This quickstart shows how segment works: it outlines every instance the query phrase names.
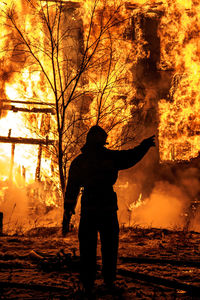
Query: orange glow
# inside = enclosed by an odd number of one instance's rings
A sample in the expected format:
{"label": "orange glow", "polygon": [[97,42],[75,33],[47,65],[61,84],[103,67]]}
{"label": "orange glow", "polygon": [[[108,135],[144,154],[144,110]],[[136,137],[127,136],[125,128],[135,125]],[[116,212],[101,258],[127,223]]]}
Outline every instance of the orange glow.
{"label": "orange glow", "polygon": [[[125,125],[129,124],[134,110],[134,99],[136,92],[136,88],[133,77],[133,66],[137,64],[139,59],[147,58],[149,54],[144,51],[145,42],[143,38],[139,24],[135,24],[137,32],[137,37],[134,41],[125,37],[124,32],[134,12],[127,9],[124,1],[117,0],[107,1],[100,0],[96,2],[95,12],[93,16],[94,0],[80,1],[74,1],[75,3],[79,2],[80,6],[77,19],[81,17],[83,24],[83,43],[85,48],[88,40],[88,57],[98,43],[98,49],[91,61],[93,66],[88,68],[83,77],[83,83],[77,86],[78,90],[92,95],[89,110],[84,116],[84,125],[88,127],[97,123],[107,130],[112,128],[109,132],[109,148],[116,144],[120,148],[120,139]],[[171,70],[173,77],[170,92],[170,99],[159,99],[158,107],[159,113],[159,141],[160,161],[189,160],[197,156],[200,150],[200,98],[199,94],[200,78],[200,41],[199,37],[200,27],[200,5],[191,0],[165,0],[161,2],[154,0],[129,0],[128,4],[135,5],[138,12],[145,13],[156,7],[156,3],[163,13],[160,20],[159,33],[161,44],[161,60],[158,68],[163,71]],[[5,70],[2,99],[25,101],[33,100],[49,103],[55,102],[55,96],[41,72],[31,58],[20,57],[19,62],[11,52],[6,52],[6,59],[4,59],[5,52],[0,52],[0,59]],[[41,132],[42,115],[10,111],[8,112],[3,111],[0,121],[0,136],[8,136],[10,128],[12,137],[46,138],[56,139],[54,134],[56,126],[55,116],[51,116],[51,130],[46,133]],[[41,47],[36,53],[39,60],[43,63],[51,81],[53,81],[51,57],[44,56],[44,51],[47,39],[43,25],[21,0],[15,2],[15,9],[21,18],[21,25],[27,33],[29,41]],[[38,157],[38,145],[24,145],[18,144],[15,149],[13,175],[13,181],[20,186],[33,183],[35,179],[35,175]],[[58,184],[57,172],[52,172],[52,154],[44,151],[41,159],[42,178],[50,177]],[[0,23],[0,49],[12,48],[15,34],[5,23]],[[0,143],[0,154],[9,166],[11,158],[11,145]],[[102,39],[100,39],[102,25],[106,26],[108,20],[112,20],[113,24],[106,32]],[[0,175],[1,180],[9,179],[9,167],[5,172]],[[12,4],[12,0],[0,3],[0,8],[3,9]],[[26,181],[21,180],[21,168],[26,168]],[[58,59],[61,65],[65,58],[62,50]],[[52,195],[48,200],[48,205],[56,202]],[[69,49],[73,49],[72,40],[66,42]],[[34,1],[40,5],[46,5],[45,1]],[[76,70],[71,70],[68,80],[73,76]],[[76,105],[71,105],[70,110],[76,111]],[[134,208],[141,203],[141,196],[137,204],[134,204]],[[91,17],[93,17],[92,29],[90,27]],[[50,10],[55,9],[52,1]],[[76,22],[76,14],[71,18]],[[18,106],[23,108],[28,106],[21,104]],[[61,78],[65,75],[61,69]]]}
{"label": "orange glow", "polygon": [[[93,101],[91,102],[90,109],[88,116],[89,121],[85,123],[89,126],[97,123],[104,128],[109,131],[108,139],[109,147],[115,145],[120,146],[121,136],[124,127],[132,118],[131,112],[135,106],[132,103],[135,93],[135,88],[133,85],[133,78],[131,68],[143,54],[140,47],[140,43],[136,43],[130,40],[123,38],[123,33],[127,25],[130,20],[124,5],[121,1],[97,1],[96,13],[95,13],[93,21],[95,25],[89,43],[96,46],[96,42],[101,33],[102,25],[100,16],[104,16],[103,23],[103,27],[109,19],[111,24],[115,24],[106,33],[101,40],[94,59],[98,62],[97,67],[91,68],[88,74],[89,81],[85,88],[87,90],[91,91],[93,95]],[[90,12],[89,16],[91,17],[94,1],[86,1],[84,7],[85,10]],[[84,30],[85,40],[87,40],[90,18],[84,20]],[[92,51],[93,47],[89,50]]]}
{"label": "orange glow", "polygon": [[[173,104],[161,99],[159,103],[160,124],[159,128],[160,156],[161,160],[182,159],[189,159],[197,155],[199,150],[199,137],[195,134],[189,137],[185,132],[188,125],[195,116],[198,116],[198,92],[197,87],[199,86],[198,77],[200,67],[198,59],[199,49],[199,40],[194,31],[194,37],[183,43],[192,33],[195,27],[199,27],[199,6],[194,5],[192,1],[178,0],[172,2],[165,0],[163,3],[165,13],[161,20],[160,32],[161,42],[161,69],[164,65],[170,68],[175,68],[175,75],[182,77],[179,82],[178,88],[173,95]],[[135,92],[132,82],[132,75],[130,68],[137,60],[145,55],[140,48],[142,41],[136,43],[118,38],[127,22],[123,22],[114,28],[114,38],[109,39],[109,34],[101,42],[98,50],[100,65],[100,70],[92,70],[89,74],[89,83],[83,88],[94,92],[94,97],[90,107],[90,114],[92,117],[92,123],[97,123],[97,107],[102,100],[103,111],[106,117],[99,121],[102,126],[109,127],[109,122],[113,122],[112,115],[112,111],[115,116],[115,123],[119,123],[110,133],[110,141],[111,146],[116,136],[120,136],[120,133],[123,127],[120,122],[126,124],[131,116],[131,101]],[[48,87],[42,87],[43,81],[40,73],[35,71],[31,73],[29,69],[24,69],[20,75],[14,75],[11,82],[6,83],[5,87],[6,93],[9,99],[21,99],[34,97],[33,91],[37,89],[38,98],[43,99],[48,96],[48,101],[52,101],[53,97]],[[105,8],[104,15],[108,17],[119,5],[119,10],[116,16],[121,20],[126,17],[127,12],[124,3],[115,0],[107,2],[101,1],[96,1],[96,10],[100,13]],[[25,28],[29,34],[29,39],[40,38],[41,43],[45,43],[45,37],[41,35],[40,23],[34,26],[34,18],[29,11],[24,17]],[[94,1],[89,0],[84,2],[82,9],[82,13],[88,17],[83,18],[85,39],[87,37]],[[160,1],[136,0],[129,3],[143,7],[144,11],[146,6],[158,3]],[[92,44],[98,36],[100,28],[97,15],[94,16],[95,30],[92,34],[90,42]],[[105,65],[101,59],[103,52],[109,55],[111,50],[111,43],[112,41],[113,54],[112,63],[109,67],[109,60]],[[191,130],[198,131],[199,121],[195,118]],[[21,12],[23,8],[21,1],[17,1],[17,11]],[[104,94],[101,100],[97,95],[97,91],[102,93],[105,88]],[[1,39],[5,44],[6,37],[5,30],[0,32],[5,37]],[[184,107],[178,109],[184,100]],[[120,83],[115,85],[115,81],[120,79]],[[180,139],[178,131],[183,133]],[[40,53],[40,58],[42,61],[42,53]],[[195,102],[193,105],[185,104]],[[179,147],[185,151],[177,150]],[[179,152],[186,152],[184,155]],[[6,4],[11,4],[12,0]],[[47,61],[47,65],[52,66]],[[110,89],[111,84],[114,86]],[[179,125],[183,123],[187,125]]]}
{"label": "orange glow", "polygon": [[162,62],[169,68],[174,70],[174,78],[170,92],[171,102],[162,99],[159,103],[160,122],[159,131],[160,155],[161,161],[172,160],[189,160],[197,156],[200,150],[200,100],[199,91],[200,79],[199,75],[200,69],[200,63],[199,59],[200,49],[199,35],[200,25],[200,5],[191,1],[178,1],[167,4],[165,16],[161,19],[160,34],[161,40]]}

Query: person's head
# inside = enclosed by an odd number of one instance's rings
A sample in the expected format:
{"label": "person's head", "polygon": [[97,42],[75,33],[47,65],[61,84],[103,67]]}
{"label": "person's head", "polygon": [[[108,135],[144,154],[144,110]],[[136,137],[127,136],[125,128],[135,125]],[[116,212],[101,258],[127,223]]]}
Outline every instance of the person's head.
{"label": "person's head", "polygon": [[106,143],[107,136],[108,136],[104,129],[97,125],[95,125],[90,128],[87,134],[86,140],[86,144],[89,145],[93,145],[104,146]]}

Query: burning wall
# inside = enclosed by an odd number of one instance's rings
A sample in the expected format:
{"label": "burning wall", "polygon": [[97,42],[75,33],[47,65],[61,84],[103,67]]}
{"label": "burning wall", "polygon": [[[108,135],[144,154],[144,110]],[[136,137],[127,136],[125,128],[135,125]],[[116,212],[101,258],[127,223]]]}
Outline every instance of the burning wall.
{"label": "burning wall", "polygon": [[[195,159],[199,152],[199,101],[196,91],[198,79],[197,72],[199,64],[198,45],[198,36],[195,32],[199,25],[199,6],[198,2],[170,1],[164,1],[157,5],[147,6],[148,2],[139,7],[130,4],[126,7],[133,12],[131,37],[142,41],[143,48],[146,53],[133,68],[133,76],[137,90],[135,100],[142,104],[143,125],[139,125],[139,132],[144,132],[150,128],[158,133],[159,155],[153,157],[149,154],[134,170],[127,173],[122,179],[125,183],[129,179],[128,197],[121,196],[126,205],[121,204],[132,224],[147,226],[176,227],[197,229],[197,223],[193,222],[199,216],[199,169],[198,164],[199,158]],[[138,23],[141,31],[137,29]],[[139,204],[138,199],[143,199]],[[131,179],[135,176],[137,180]]]}

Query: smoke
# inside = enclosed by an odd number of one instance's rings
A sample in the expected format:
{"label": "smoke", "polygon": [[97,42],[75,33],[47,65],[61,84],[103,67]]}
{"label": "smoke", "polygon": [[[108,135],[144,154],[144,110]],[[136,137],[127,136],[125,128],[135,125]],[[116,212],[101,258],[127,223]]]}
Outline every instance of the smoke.
{"label": "smoke", "polygon": [[12,181],[9,174],[10,170],[9,165],[10,160],[4,156],[4,159],[0,160],[0,167],[1,171],[0,182],[0,212],[3,212],[3,232],[6,234],[23,234],[32,228],[60,226],[62,218],[62,211],[58,199],[60,199],[58,194],[54,188],[52,182],[36,182],[27,184],[21,173],[22,172],[14,172],[14,176],[12,176]]}
{"label": "smoke", "polygon": [[199,223],[200,217],[200,208],[199,205],[194,213],[193,217],[190,224],[190,230],[198,232],[200,232],[200,221]]}
{"label": "smoke", "polygon": [[142,205],[132,210],[132,214],[131,223],[134,224],[138,224],[145,227],[168,228],[172,229],[177,228],[181,228],[183,225],[183,218],[182,213],[184,209],[185,203],[187,203],[188,199],[185,195],[180,188],[167,182],[159,181],[161,182],[156,182],[155,186],[149,198],[145,199]]}
{"label": "smoke", "polygon": [[196,167],[191,166],[191,167],[186,168],[185,170],[181,170],[181,169],[177,171],[177,176],[179,179],[179,183],[188,195],[190,198],[194,200],[200,193],[200,170]]}
{"label": "smoke", "polygon": [[[119,198],[119,221],[129,226],[133,226],[152,227],[174,229],[200,231],[200,176],[199,159],[195,159],[194,161],[178,163],[160,164],[156,161],[156,156],[153,156],[153,151],[145,156],[142,161],[128,171],[127,171],[125,175],[119,178],[119,184],[117,185],[124,187],[121,192],[117,190]],[[125,186],[124,182],[128,183]]]}
{"label": "smoke", "polygon": [[[11,184],[2,189],[1,190],[0,199],[0,211],[3,212],[3,230],[4,234],[24,234],[31,229],[41,227],[60,227],[62,218],[62,209],[55,206],[51,206],[41,202],[35,197],[35,203],[30,201],[32,200],[27,187],[22,188],[18,187],[13,184]],[[37,186],[35,189],[39,189]]]}
{"label": "smoke", "polygon": [[0,211],[3,212],[4,217],[3,220],[3,229],[4,233],[23,233],[24,228],[26,227],[27,221],[28,211],[28,207],[27,205],[28,203],[25,189],[20,189],[13,185],[9,185],[2,189],[1,190],[1,194]]}

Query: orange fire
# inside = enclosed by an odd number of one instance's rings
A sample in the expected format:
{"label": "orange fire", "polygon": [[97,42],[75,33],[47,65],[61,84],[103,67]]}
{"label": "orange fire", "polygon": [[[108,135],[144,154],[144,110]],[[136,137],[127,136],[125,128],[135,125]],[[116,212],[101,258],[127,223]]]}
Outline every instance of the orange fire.
{"label": "orange fire", "polygon": [[94,25],[92,35],[90,36],[89,45],[93,45],[90,50],[90,53],[96,45],[98,38],[101,34],[102,27],[106,29],[106,28],[110,27],[102,37],[99,43],[97,51],[94,58],[97,64],[88,72],[88,83],[85,87],[85,90],[89,90],[93,97],[88,115],[89,122],[85,122],[88,126],[98,124],[102,126],[109,131],[109,136],[108,138],[109,146],[116,145],[116,139],[119,147],[120,143],[120,136],[124,126],[128,123],[131,118],[131,110],[133,107],[131,101],[135,94],[135,90],[132,84],[132,74],[130,69],[133,62],[137,60],[137,56],[134,56],[133,43],[130,41],[123,39],[122,35],[125,27],[128,21],[125,15],[126,11],[124,5],[120,5],[120,1],[97,1],[95,14],[93,15],[94,1],[85,1],[84,8],[84,12],[89,17],[83,18],[84,24],[84,32],[85,40],[87,40],[89,30],[91,22],[91,16],[93,16]]}
{"label": "orange fire", "polygon": [[200,22],[200,5],[194,1],[183,1],[179,0],[166,2],[165,14],[162,18],[160,26],[161,48],[161,53],[162,57],[161,62],[166,68],[174,70],[174,75],[170,92],[170,101],[162,99],[159,103],[159,112],[160,116],[159,135],[160,157],[161,161],[180,160],[189,160],[197,156],[200,150],[200,104],[199,87],[200,81],[199,77],[200,65],[199,57],[200,53],[200,42],[199,38]]}
{"label": "orange fire", "polygon": [[[200,149],[200,130],[199,97],[198,88],[200,84],[199,74],[200,68],[199,56],[200,52],[199,32],[200,28],[200,5],[194,1],[178,0],[174,1],[166,0],[160,5],[160,1],[134,0],[128,2],[134,4],[140,8],[144,13],[157,3],[161,6],[164,13],[160,20],[159,34],[161,41],[161,61],[159,66],[160,70],[173,70],[173,78],[170,91],[170,99],[160,99],[158,107],[159,111],[159,148],[161,161],[176,160],[188,160],[197,156]],[[110,146],[114,145],[116,140],[119,140],[124,127],[131,119],[134,108],[133,100],[135,93],[131,67],[136,64],[138,59],[149,55],[143,51],[144,41],[138,32],[138,40],[132,41],[123,37],[124,29],[130,21],[131,13],[126,10],[125,4],[120,1],[103,1],[97,1],[89,45],[90,51],[94,50],[101,28],[101,21],[105,27],[109,19],[113,17],[114,26],[106,32],[104,38],[100,41],[95,58],[98,63],[87,71],[87,82],[81,87],[84,91],[92,94],[92,99],[89,110],[85,116],[85,122],[87,126],[98,123],[107,129],[115,125],[109,133],[109,140]],[[51,103],[54,101],[54,95],[46,82],[42,73],[33,65],[25,68],[21,63],[20,68],[7,79],[4,86],[5,99],[26,101],[33,99]],[[0,136],[7,136],[11,128],[11,136],[37,138],[40,130],[42,115],[38,114],[33,117],[27,113],[9,111],[0,121]],[[32,145],[17,145],[15,150],[14,163],[15,175],[22,166],[26,169],[26,182],[30,183],[34,181],[38,155],[38,146]],[[22,0],[16,2],[16,11],[23,16],[21,21],[31,40],[40,41],[41,45],[45,45],[45,36],[42,32],[40,23],[35,26],[35,16],[31,15],[31,10],[27,8]],[[79,8],[83,17],[84,40],[86,44],[89,31],[94,1],[88,0]],[[10,28],[2,23],[1,28],[1,48],[3,49],[11,43],[10,38],[13,33]],[[42,170],[51,176],[52,158],[50,154],[43,154],[41,164]],[[0,156],[9,162],[11,155],[11,145],[0,143]],[[17,64],[8,52],[5,65]],[[1,4],[1,9],[5,10],[13,1]],[[38,55],[44,64],[44,59],[42,51]],[[50,61],[46,60],[45,66],[51,68]],[[49,130],[48,137],[54,139],[54,135]],[[55,118],[52,114],[51,119],[55,128]],[[3,60],[3,52],[0,52],[0,59]],[[0,174],[5,178],[9,174]],[[37,128],[35,132],[31,127]],[[61,54],[60,61],[64,58]],[[81,5],[83,1],[79,1]]]}

